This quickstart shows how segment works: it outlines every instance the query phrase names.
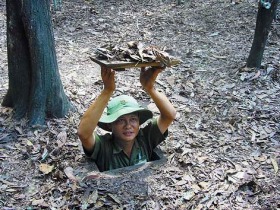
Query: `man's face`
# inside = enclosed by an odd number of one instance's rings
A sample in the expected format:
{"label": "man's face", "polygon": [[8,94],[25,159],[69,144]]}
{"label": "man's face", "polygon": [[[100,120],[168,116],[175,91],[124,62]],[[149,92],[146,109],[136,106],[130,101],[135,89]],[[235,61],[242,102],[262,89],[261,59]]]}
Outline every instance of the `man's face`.
{"label": "man's face", "polygon": [[130,114],[124,115],[120,117],[115,121],[112,124],[112,131],[116,138],[119,140],[128,142],[129,141],[133,141],[137,135],[139,131],[139,118],[137,113]]}

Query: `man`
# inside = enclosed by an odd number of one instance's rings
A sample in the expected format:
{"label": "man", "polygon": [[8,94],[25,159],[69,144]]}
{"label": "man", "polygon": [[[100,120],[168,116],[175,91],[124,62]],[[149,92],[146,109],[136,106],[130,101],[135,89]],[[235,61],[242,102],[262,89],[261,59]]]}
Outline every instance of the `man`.
{"label": "man", "polygon": [[[100,171],[104,171],[133,165],[145,162],[150,160],[154,148],[166,138],[167,134],[167,130],[169,126],[175,118],[176,114],[176,110],[164,94],[157,91],[153,86],[158,75],[163,69],[161,68],[142,68],[140,75],[140,82],[143,88],[150,96],[160,111],[160,115],[156,118],[152,119],[145,127],[140,129],[140,125],[153,116],[152,112],[139,106],[136,100],[130,96],[124,95],[118,96],[109,101],[116,88],[115,83],[115,71],[111,69],[107,69],[104,67],[101,68],[101,75],[104,85],[104,87],[100,94],[84,114],[81,119],[78,129],[78,135],[82,143],[86,155],[91,157],[96,163]],[[103,129],[111,132],[104,135],[98,135],[95,131],[97,125]],[[103,111],[107,107],[107,112],[102,116]]]}

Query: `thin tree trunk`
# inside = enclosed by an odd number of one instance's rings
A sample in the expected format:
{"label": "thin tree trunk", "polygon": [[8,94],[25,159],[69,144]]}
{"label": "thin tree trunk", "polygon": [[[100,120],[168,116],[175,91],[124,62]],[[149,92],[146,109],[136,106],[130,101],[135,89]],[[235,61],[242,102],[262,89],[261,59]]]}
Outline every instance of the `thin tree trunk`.
{"label": "thin tree trunk", "polygon": [[267,42],[268,36],[271,26],[277,7],[278,0],[273,0],[270,9],[267,9],[262,6],[260,2],[257,17],[256,25],[253,43],[247,61],[246,66],[252,68],[260,68],[262,60],[265,47]]}

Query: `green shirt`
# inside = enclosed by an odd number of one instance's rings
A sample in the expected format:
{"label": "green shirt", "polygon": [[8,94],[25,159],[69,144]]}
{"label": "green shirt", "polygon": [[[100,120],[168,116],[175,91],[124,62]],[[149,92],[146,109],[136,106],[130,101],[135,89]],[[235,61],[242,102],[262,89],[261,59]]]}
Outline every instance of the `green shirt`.
{"label": "green shirt", "polygon": [[167,130],[163,135],[158,127],[156,119],[152,119],[144,128],[140,128],[138,135],[132,149],[131,157],[129,158],[124,152],[114,141],[113,135],[109,133],[102,135],[95,134],[95,139],[96,141],[92,153],[85,150],[85,154],[93,159],[97,165],[100,171],[104,171],[130,166],[147,162],[151,160],[152,153],[154,148],[163,141],[164,141],[168,134]]}

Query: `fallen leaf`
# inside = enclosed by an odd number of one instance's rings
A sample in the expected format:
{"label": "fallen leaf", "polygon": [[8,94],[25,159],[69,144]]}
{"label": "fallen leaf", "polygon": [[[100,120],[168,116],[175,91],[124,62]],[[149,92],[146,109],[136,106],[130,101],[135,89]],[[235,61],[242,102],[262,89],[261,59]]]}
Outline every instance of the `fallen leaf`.
{"label": "fallen leaf", "polygon": [[209,35],[211,37],[219,35],[221,33],[218,31],[216,32],[215,32]]}
{"label": "fallen leaf", "polygon": [[58,148],[62,147],[66,142],[67,138],[67,134],[66,131],[64,131],[60,132],[57,136],[57,140]]}
{"label": "fallen leaf", "polygon": [[99,191],[95,190],[89,195],[88,199],[88,203],[91,204],[95,204],[97,200],[98,196],[98,192]]}
{"label": "fallen leaf", "polygon": [[238,172],[232,176],[234,176],[234,178],[243,179],[247,179],[245,180],[250,179],[251,176],[245,172]]}
{"label": "fallen leaf", "polygon": [[49,154],[47,149],[45,148],[44,147],[44,151],[41,157],[42,157],[42,160],[45,160]]}
{"label": "fallen leaf", "polygon": [[46,164],[40,164],[39,169],[39,170],[45,174],[49,174],[51,171],[52,173],[52,171],[54,168],[54,166]]}
{"label": "fallen leaf", "polygon": [[236,183],[239,181],[231,176],[228,176],[227,178],[229,182]]}
{"label": "fallen leaf", "polygon": [[116,203],[121,204],[121,201],[117,198],[118,197],[112,194],[108,194]]}
{"label": "fallen leaf", "polygon": [[44,199],[41,199],[37,200],[33,200],[32,202],[32,206],[38,206],[47,207],[48,206],[46,202],[45,203]]}
{"label": "fallen leaf", "polygon": [[213,57],[219,59],[226,59],[228,57],[226,56],[221,56],[213,54],[212,55]]}
{"label": "fallen leaf", "polygon": [[171,76],[167,78],[166,79],[169,85],[173,87],[175,83],[175,77],[173,76]]}
{"label": "fallen leaf", "polygon": [[201,188],[206,189],[208,189],[209,185],[209,183],[207,182],[199,182],[198,184]]}
{"label": "fallen leaf", "polygon": [[7,192],[16,192],[18,190],[10,188],[5,190]]}
{"label": "fallen leaf", "polygon": [[199,193],[197,192],[201,191],[201,187],[197,184],[193,184],[192,183],[191,188],[194,192],[195,193]]}
{"label": "fallen leaf", "polygon": [[15,127],[15,129],[21,136],[23,133],[23,132],[22,128],[18,127]]}
{"label": "fallen leaf", "polygon": [[252,132],[251,141],[254,142],[255,142],[256,138],[256,133],[254,131],[250,131]]}
{"label": "fallen leaf", "polygon": [[184,200],[189,201],[195,196],[195,194],[193,190],[191,190],[187,191],[185,194],[184,192],[183,198]]}
{"label": "fallen leaf", "polygon": [[177,186],[185,185],[187,182],[188,181],[182,180],[177,182],[176,183]]}
{"label": "fallen leaf", "polygon": [[185,114],[188,114],[192,112],[192,110],[188,107],[186,107],[184,111]]}
{"label": "fallen leaf", "polygon": [[262,156],[256,157],[253,158],[258,161],[263,162],[267,160],[267,156],[263,155]]}
{"label": "fallen leaf", "polygon": [[64,172],[69,179],[76,182],[77,180],[78,182],[78,180],[73,173],[73,168],[71,167],[66,167],[64,170]]}
{"label": "fallen leaf", "polygon": [[279,169],[279,167],[277,161],[273,158],[271,158],[271,162],[274,168],[275,173],[277,173]]}
{"label": "fallen leaf", "polygon": [[28,146],[33,146],[33,143],[29,140],[27,140],[26,143]]}
{"label": "fallen leaf", "polygon": [[197,157],[198,163],[201,164],[206,160],[209,158],[207,156],[203,156],[201,157]]}
{"label": "fallen leaf", "polygon": [[201,126],[202,121],[201,118],[199,118],[196,123],[195,126],[196,129],[199,129]]}

